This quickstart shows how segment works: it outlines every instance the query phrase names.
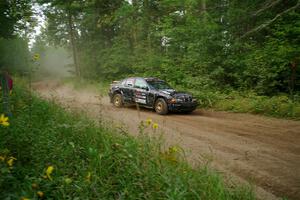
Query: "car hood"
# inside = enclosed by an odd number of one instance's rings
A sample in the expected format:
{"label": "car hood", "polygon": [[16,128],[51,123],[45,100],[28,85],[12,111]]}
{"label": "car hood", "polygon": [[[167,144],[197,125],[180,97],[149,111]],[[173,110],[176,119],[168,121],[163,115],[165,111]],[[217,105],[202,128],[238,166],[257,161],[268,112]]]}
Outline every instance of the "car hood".
{"label": "car hood", "polygon": [[188,94],[189,93],[177,91],[173,89],[165,89],[163,90],[159,90],[160,93],[176,98],[183,97],[192,97],[192,95]]}

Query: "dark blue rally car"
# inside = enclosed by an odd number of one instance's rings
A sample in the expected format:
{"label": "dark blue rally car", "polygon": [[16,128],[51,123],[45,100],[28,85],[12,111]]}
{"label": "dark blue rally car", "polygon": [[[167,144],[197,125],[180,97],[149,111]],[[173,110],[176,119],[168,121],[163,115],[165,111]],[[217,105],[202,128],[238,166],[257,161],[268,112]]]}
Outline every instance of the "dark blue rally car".
{"label": "dark blue rally car", "polygon": [[133,104],[148,108],[153,109],[159,114],[163,115],[168,113],[170,111],[178,111],[182,112],[189,113],[195,110],[198,104],[196,99],[191,96],[191,95],[184,92],[178,92],[173,89],[164,81],[157,78],[150,78],[133,77],[118,81],[114,81],[111,85],[109,91],[109,95],[111,103],[116,107],[121,107],[125,104]]}

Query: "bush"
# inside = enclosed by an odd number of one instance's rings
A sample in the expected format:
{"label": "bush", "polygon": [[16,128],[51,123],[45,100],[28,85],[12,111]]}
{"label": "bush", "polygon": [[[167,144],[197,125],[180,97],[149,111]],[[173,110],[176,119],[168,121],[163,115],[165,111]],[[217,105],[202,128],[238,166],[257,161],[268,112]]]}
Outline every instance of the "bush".
{"label": "bush", "polygon": [[212,108],[216,110],[228,111],[244,113],[248,113],[259,114],[276,117],[287,118],[299,120],[300,118],[300,103],[296,101],[291,100],[288,96],[285,95],[269,97],[267,96],[259,96],[252,92],[231,92],[228,94],[221,93],[208,91],[209,92],[194,92],[195,96],[199,99],[200,103],[199,107],[206,108]]}

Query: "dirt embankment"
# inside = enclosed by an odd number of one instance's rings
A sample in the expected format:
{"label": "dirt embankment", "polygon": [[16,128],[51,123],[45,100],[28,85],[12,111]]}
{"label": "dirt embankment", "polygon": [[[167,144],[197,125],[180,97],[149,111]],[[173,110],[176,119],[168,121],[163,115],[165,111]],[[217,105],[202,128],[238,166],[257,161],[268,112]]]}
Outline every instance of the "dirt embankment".
{"label": "dirt embankment", "polygon": [[193,113],[188,115],[176,114],[170,114],[166,116],[160,116],[150,110],[142,109],[139,111],[133,107],[117,109],[110,104],[108,97],[99,98],[99,94],[92,90],[88,89],[75,90],[69,85],[62,85],[55,81],[48,81],[34,84],[35,90],[42,96],[46,98],[53,98],[63,105],[72,109],[82,109],[92,117],[97,117],[101,115],[108,119],[124,125],[133,134],[137,133],[140,121],[149,118],[158,123],[161,131],[163,131],[167,145],[180,145],[187,153],[188,160],[194,164],[206,162],[210,159],[210,165],[222,173],[229,183],[232,178],[235,181],[247,182],[254,185],[255,190],[259,199],[278,199],[278,197],[287,197],[295,200],[300,199],[300,122],[287,120],[283,120],[245,114],[238,114],[223,112],[217,112],[198,110]]}

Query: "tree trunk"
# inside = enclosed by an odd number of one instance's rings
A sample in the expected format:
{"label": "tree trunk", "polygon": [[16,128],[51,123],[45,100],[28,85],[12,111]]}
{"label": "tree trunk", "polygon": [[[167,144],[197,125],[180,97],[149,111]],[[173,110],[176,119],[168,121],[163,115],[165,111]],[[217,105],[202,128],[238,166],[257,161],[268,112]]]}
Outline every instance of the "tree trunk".
{"label": "tree trunk", "polygon": [[206,0],[202,0],[201,3],[201,8],[202,12],[206,12]]}
{"label": "tree trunk", "polygon": [[134,9],[134,11],[132,17],[132,21],[134,22],[132,27],[131,27],[130,44],[131,48],[131,52],[135,53],[134,52],[138,42],[137,40],[138,30],[137,23],[138,25],[138,14],[139,16],[138,12],[139,8],[138,5],[137,0],[132,0],[132,5]]}
{"label": "tree trunk", "polygon": [[295,83],[296,79],[296,75],[297,65],[296,61],[294,61],[290,63],[291,72],[290,81],[290,87],[289,85],[290,94],[293,95],[294,91]]}
{"label": "tree trunk", "polygon": [[205,22],[207,21],[207,18],[206,13],[207,15],[206,11],[207,7],[206,9],[206,0],[201,0],[201,6],[200,10],[202,10],[200,12],[202,15]]}
{"label": "tree trunk", "polygon": [[77,77],[81,77],[81,73],[79,64],[78,59],[78,53],[75,39],[74,26],[72,16],[70,11],[69,10],[68,16],[68,20],[69,32],[70,40],[72,48],[73,55],[73,59],[75,67],[75,73]]}
{"label": "tree trunk", "polygon": [[148,52],[152,51],[151,50],[151,37],[150,32],[151,32],[150,28],[151,22],[151,16],[149,0],[144,0],[143,4],[144,10],[144,14],[146,19],[144,26],[144,30],[146,33],[146,43]]}

